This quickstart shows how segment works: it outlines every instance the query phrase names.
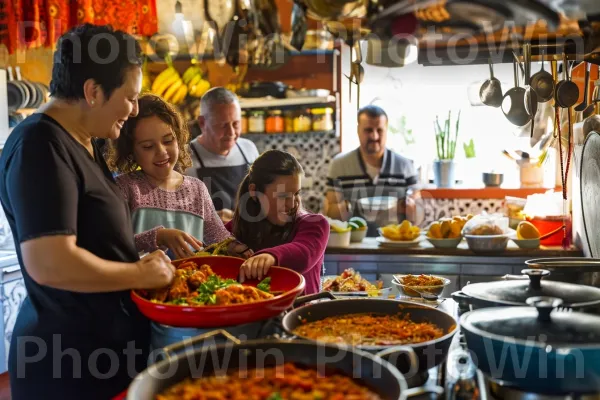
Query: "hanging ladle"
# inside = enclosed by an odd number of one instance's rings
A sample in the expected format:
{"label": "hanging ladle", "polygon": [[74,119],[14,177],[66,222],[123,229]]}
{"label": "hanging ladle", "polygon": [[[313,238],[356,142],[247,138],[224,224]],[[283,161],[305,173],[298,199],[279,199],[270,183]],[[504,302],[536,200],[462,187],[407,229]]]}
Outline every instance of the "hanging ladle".
{"label": "hanging ladle", "polygon": [[544,56],[542,52],[541,64],[542,62],[541,70],[534,74],[531,78],[529,83],[531,87],[536,93],[538,98],[538,102],[543,103],[548,101],[552,99],[554,94],[554,80],[551,73],[547,72],[544,68]]}
{"label": "hanging ladle", "polygon": [[504,95],[502,103],[502,110],[508,120],[513,124],[517,126],[525,126],[531,117],[525,106],[526,94],[526,90],[519,86],[519,78],[517,61],[515,55],[515,60],[513,60],[514,70],[514,78],[515,86],[507,91]]}
{"label": "hanging ladle", "polygon": [[493,68],[491,59],[489,59],[490,79],[486,80],[481,87],[479,95],[482,102],[485,105],[497,108],[502,105],[503,95],[500,81],[494,77]]}
{"label": "hanging ladle", "polygon": [[531,80],[531,44],[524,44],[524,67],[525,69],[524,84],[526,92],[525,97],[525,107],[531,118],[530,127],[530,136],[533,137],[534,132],[535,120],[535,116],[537,112],[538,108],[538,100],[537,95],[535,91],[529,84]]}

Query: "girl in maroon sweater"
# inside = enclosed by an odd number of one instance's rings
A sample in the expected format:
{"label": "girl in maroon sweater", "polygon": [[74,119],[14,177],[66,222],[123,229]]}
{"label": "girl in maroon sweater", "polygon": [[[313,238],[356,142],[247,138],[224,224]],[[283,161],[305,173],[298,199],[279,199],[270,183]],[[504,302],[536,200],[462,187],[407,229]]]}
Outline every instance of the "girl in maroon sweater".
{"label": "girl in maroon sweater", "polygon": [[303,170],[297,160],[289,153],[277,150],[270,150],[265,152],[254,162],[239,188],[234,217],[226,226],[236,238],[250,247],[256,253],[242,264],[240,274],[242,282],[245,278],[262,279],[271,266],[278,265],[292,269],[302,274],[306,281],[305,295],[318,292],[320,287],[320,278],[325,250],[329,234],[329,224],[322,215],[306,213],[302,208],[300,194]]}

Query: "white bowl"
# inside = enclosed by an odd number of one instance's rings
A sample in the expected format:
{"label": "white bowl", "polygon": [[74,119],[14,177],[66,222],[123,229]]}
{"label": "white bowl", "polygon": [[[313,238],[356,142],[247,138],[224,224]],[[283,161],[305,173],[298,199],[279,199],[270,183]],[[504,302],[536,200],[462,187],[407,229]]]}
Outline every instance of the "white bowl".
{"label": "white bowl", "polygon": [[464,235],[470,250],[476,253],[487,253],[500,252],[505,250],[507,246],[509,238],[509,235],[506,234],[502,235]]}
{"label": "white bowl", "polygon": [[339,233],[334,231],[330,231],[330,233],[327,244],[327,248],[336,247],[348,247],[350,244],[351,234],[351,230],[341,233]]}
{"label": "white bowl", "polygon": [[434,247],[438,248],[447,249],[456,248],[461,241],[462,239],[462,235],[457,238],[443,238],[445,239],[431,238],[426,236],[426,238]]}
{"label": "white bowl", "polygon": [[351,231],[351,236],[350,241],[356,243],[361,242],[363,241],[367,234],[368,229],[364,229]]}
{"label": "white bowl", "polygon": [[533,239],[516,239],[516,238],[511,240],[520,248],[523,249],[535,249],[539,248],[540,244],[540,240],[539,238]]}

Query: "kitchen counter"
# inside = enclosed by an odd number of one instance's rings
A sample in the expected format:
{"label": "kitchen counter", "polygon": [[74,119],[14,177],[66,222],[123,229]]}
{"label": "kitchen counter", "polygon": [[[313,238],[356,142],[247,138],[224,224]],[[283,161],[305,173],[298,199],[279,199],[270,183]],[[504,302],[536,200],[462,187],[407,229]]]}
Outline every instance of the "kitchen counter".
{"label": "kitchen counter", "polygon": [[417,256],[448,256],[499,257],[526,257],[529,259],[533,258],[552,257],[583,257],[583,252],[575,247],[565,250],[559,246],[542,246],[538,249],[521,249],[515,245],[513,241],[509,241],[506,251],[501,252],[488,255],[477,254],[468,249],[467,243],[463,240],[456,249],[438,249],[432,246],[428,241],[424,240],[417,246],[404,248],[399,248],[383,247],[379,245],[375,238],[366,238],[360,243],[351,243],[349,247],[326,248],[326,254],[330,255],[343,254],[393,254]]}
{"label": "kitchen counter", "polygon": [[522,270],[526,268],[525,261],[536,258],[557,257],[583,257],[583,252],[575,248],[564,250],[560,247],[547,247],[543,246],[538,249],[520,249],[511,240],[504,252],[490,254],[476,254],[468,249],[466,242],[461,242],[457,249],[437,249],[425,240],[418,246],[407,248],[394,248],[380,247],[374,238],[367,238],[361,243],[354,243],[344,248],[328,248],[325,254],[324,275],[338,275],[348,268],[353,268],[369,281],[382,280],[385,287],[393,287],[393,294],[399,293],[392,283],[393,274],[431,274],[448,278],[452,283],[443,291],[443,296],[448,297],[455,291],[459,290],[468,283],[485,282],[502,280],[505,275],[520,275]]}

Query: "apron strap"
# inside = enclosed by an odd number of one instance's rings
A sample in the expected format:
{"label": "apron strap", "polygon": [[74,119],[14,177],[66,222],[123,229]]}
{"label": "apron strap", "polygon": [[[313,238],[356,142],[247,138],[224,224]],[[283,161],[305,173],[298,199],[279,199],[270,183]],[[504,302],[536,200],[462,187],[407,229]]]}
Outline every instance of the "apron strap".
{"label": "apron strap", "polygon": [[[190,145],[198,160],[201,168],[204,168],[204,164],[198,151],[195,147],[193,141]],[[237,145],[237,142],[236,143]]]}
{"label": "apron strap", "polygon": [[236,145],[238,148],[246,164],[247,165],[251,164],[249,163],[247,158],[241,148],[241,147],[237,141],[236,140]]}

